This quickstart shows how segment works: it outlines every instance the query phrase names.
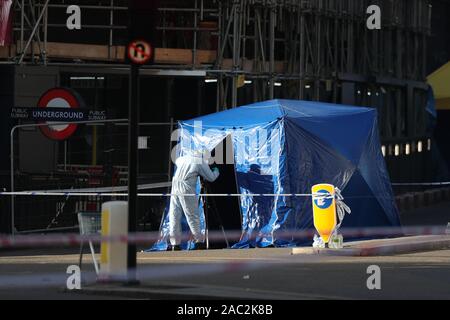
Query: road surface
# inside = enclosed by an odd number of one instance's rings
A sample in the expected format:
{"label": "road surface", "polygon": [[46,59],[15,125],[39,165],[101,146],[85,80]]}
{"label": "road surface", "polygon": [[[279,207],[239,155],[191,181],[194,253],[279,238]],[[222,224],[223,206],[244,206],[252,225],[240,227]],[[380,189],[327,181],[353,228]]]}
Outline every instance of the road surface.
{"label": "road surface", "polygon": [[[291,255],[289,249],[215,250],[192,252],[176,252],[142,253],[138,254],[138,271],[141,284],[138,288],[113,288],[94,285],[89,281],[93,276],[93,268],[89,255],[86,255],[82,275],[83,280],[82,291],[66,291],[67,266],[79,263],[76,249],[0,251],[0,299],[93,299],[142,298],[146,299],[197,298],[223,298],[286,299],[450,299],[450,250],[416,253],[384,257],[343,257]],[[403,225],[446,225],[450,220],[450,203],[443,203],[435,206],[416,210],[402,215]],[[368,290],[367,285],[367,268],[373,264],[381,268],[381,290]]]}
{"label": "road surface", "polygon": [[[141,284],[137,289],[130,288],[115,290],[101,286],[83,283],[83,290],[79,292],[68,292],[65,288],[66,270],[69,265],[77,263],[78,258],[77,254],[37,255],[26,256],[14,255],[0,257],[0,299],[81,299],[134,298],[144,299],[219,298],[288,299],[450,299],[450,250],[446,250],[386,257],[350,257],[308,256],[290,255],[287,249],[253,249],[251,250],[216,250],[193,252],[156,253],[140,254],[138,261]],[[378,265],[381,270],[381,290],[368,290],[366,283],[368,278],[367,269],[369,265]],[[83,272],[91,272],[92,267],[88,257]],[[4,287],[5,279],[15,279],[15,285]],[[34,288],[26,283],[33,283]]]}

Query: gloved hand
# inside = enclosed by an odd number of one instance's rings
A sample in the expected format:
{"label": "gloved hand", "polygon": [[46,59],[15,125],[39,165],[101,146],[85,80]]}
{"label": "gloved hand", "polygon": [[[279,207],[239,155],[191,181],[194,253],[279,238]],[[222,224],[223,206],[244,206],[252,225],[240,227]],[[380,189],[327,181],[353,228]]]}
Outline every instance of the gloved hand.
{"label": "gloved hand", "polygon": [[219,173],[219,169],[217,167],[213,167],[212,170],[215,174],[216,172]]}

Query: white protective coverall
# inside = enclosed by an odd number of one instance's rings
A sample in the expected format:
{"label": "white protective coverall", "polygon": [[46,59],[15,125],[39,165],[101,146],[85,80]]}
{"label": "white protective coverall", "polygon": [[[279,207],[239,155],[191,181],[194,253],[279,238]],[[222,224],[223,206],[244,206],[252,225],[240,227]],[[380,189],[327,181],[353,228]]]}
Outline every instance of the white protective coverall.
{"label": "white protective coverall", "polygon": [[[196,242],[204,242],[204,236],[201,231],[199,205],[197,196],[172,196],[170,201],[169,216],[169,229],[171,245],[179,245],[181,241],[181,219],[184,212],[190,229]],[[199,175],[211,183],[218,178],[219,174],[218,170],[211,171],[207,161],[200,156],[181,156],[176,161],[176,171],[172,183],[172,194],[196,194],[196,188]]]}

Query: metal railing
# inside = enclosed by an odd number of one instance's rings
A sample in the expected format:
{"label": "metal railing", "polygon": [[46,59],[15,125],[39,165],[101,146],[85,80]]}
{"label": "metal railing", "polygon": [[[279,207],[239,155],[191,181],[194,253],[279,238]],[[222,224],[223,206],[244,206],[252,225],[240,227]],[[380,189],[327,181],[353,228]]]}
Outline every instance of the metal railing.
{"label": "metal railing", "polygon": [[[16,60],[20,65],[28,57],[32,62],[36,62],[35,55],[39,55],[41,63],[47,64],[48,60],[47,51],[47,45],[58,33],[49,31],[49,29],[63,30],[67,28],[66,24],[61,22],[61,16],[67,16],[66,11],[67,7],[72,4],[77,4],[84,13],[87,10],[91,15],[95,11],[96,16],[101,15],[102,20],[108,20],[108,23],[95,23],[93,19],[91,23],[83,23],[82,29],[89,30],[100,30],[107,31],[107,37],[100,41],[108,46],[108,59],[112,59],[112,49],[116,40],[114,35],[120,31],[126,31],[128,27],[125,17],[128,15],[128,1],[124,0],[114,0],[84,1],[77,3],[72,3],[68,4],[61,0],[18,0],[14,1],[16,18],[13,25],[13,29],[15,33],[15,37],[18,41],[17,54]],[[61,15],[53,14],[49,16],[49,10],[61,11]],[[70,41],[70,33],[65,33],[66,42],[79,42],[77,41]],[[122,36],[119,41],[124,42],[126,37]],[[38,52],[33,51],[37,46]]]}
{"label": "metal railing", "polygon": [[[128,134],[127,119],[113,119],[109,120],[62,122],[51,123],[51,125],[83,124],[93,126],[105,126],[111,123],[120,132],[114,136],[108,137],[113,139],[120,150],[115,150],[124,155],[113,159],[105,157],[97,163],[87,162],[74,164],[70,159],[75,158],[80,158],[80,151],[85,156],[93,157],[92,149],[70,152],[66,145],[77,141],[77,137],[73,137],[66,141],[55,141],[56,144],[64,144],[63,154],[57,157],[65,162],[58,161],[54,171],[46,173],[20,173],[15,164],[16,159],[15,152],[15,133],[23,129],[33,129],[50,125],[45,123],[18,125],[12,128],[10,133],[11,145],[10,175],[11,193],[20,190],[32,190],[84,188],[96,188],[118,186],[126,186],[128,182],[127,157],[128,147],[126,143]],[[94,195],[77,199],[66,197],[49,197],[41,202],[37,201],[27,205],[25,200],[20,203],[25,206],[18,211],[25,212],[25,216],[21,215],[20,225],[24,227],[17,226],[17,201],[14,195],[10,196],[11,206],[10,210],[12,234],[34,231],[41,232],[61,229],[58,222],[63,212],[72,211],[83,211],[87,210],[98,211],[102,200]],[[143,135],[151,138],[149,142],[151,146],[145,156],[149,154],[158,165],[149,165],[147,171],[140,174],[140,183],[170,181],[171,169],[171,137],[174,121],[158,123],[141,123],[140,127]],[[44,219],[37,219],[38,210],[51,212],[43,212]],[[157,150],[165,152],[156,152],[150,149],[160,148],[158,142],[164,144],[164,148]],[[76,227],[62,222],[63,229]],[[68,220],[76,222],[76,216],[71,216]],[[78,139],[86,139],[86,134],[81,134]],[[149,200],[149,211],[152,205]],[[103,150],[107,153],[112,150]],[[99,135],[94,139],[100,139]],[[41,135],[39,131],[35,133]]]}

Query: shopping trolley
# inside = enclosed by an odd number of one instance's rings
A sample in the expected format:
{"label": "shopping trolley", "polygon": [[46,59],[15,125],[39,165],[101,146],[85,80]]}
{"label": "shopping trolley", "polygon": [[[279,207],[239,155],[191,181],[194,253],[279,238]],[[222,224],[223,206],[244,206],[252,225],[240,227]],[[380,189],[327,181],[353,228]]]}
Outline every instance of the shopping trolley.
{"label": "shopping trolley", "polygon": [[[80,233],[80,235],[97,235],[101,233],[101,212],[78,212],[78,218]],[[96,260],[94,247],[92,241],[89,241],[89,246],[93,261],[96,274],[100,273],[99,272],[99,268],[97,260]],[[80,249],[79,264],[80,270],[82,265],[83,251],[83,246],[84,244],[82,240],[80,243]]]}

